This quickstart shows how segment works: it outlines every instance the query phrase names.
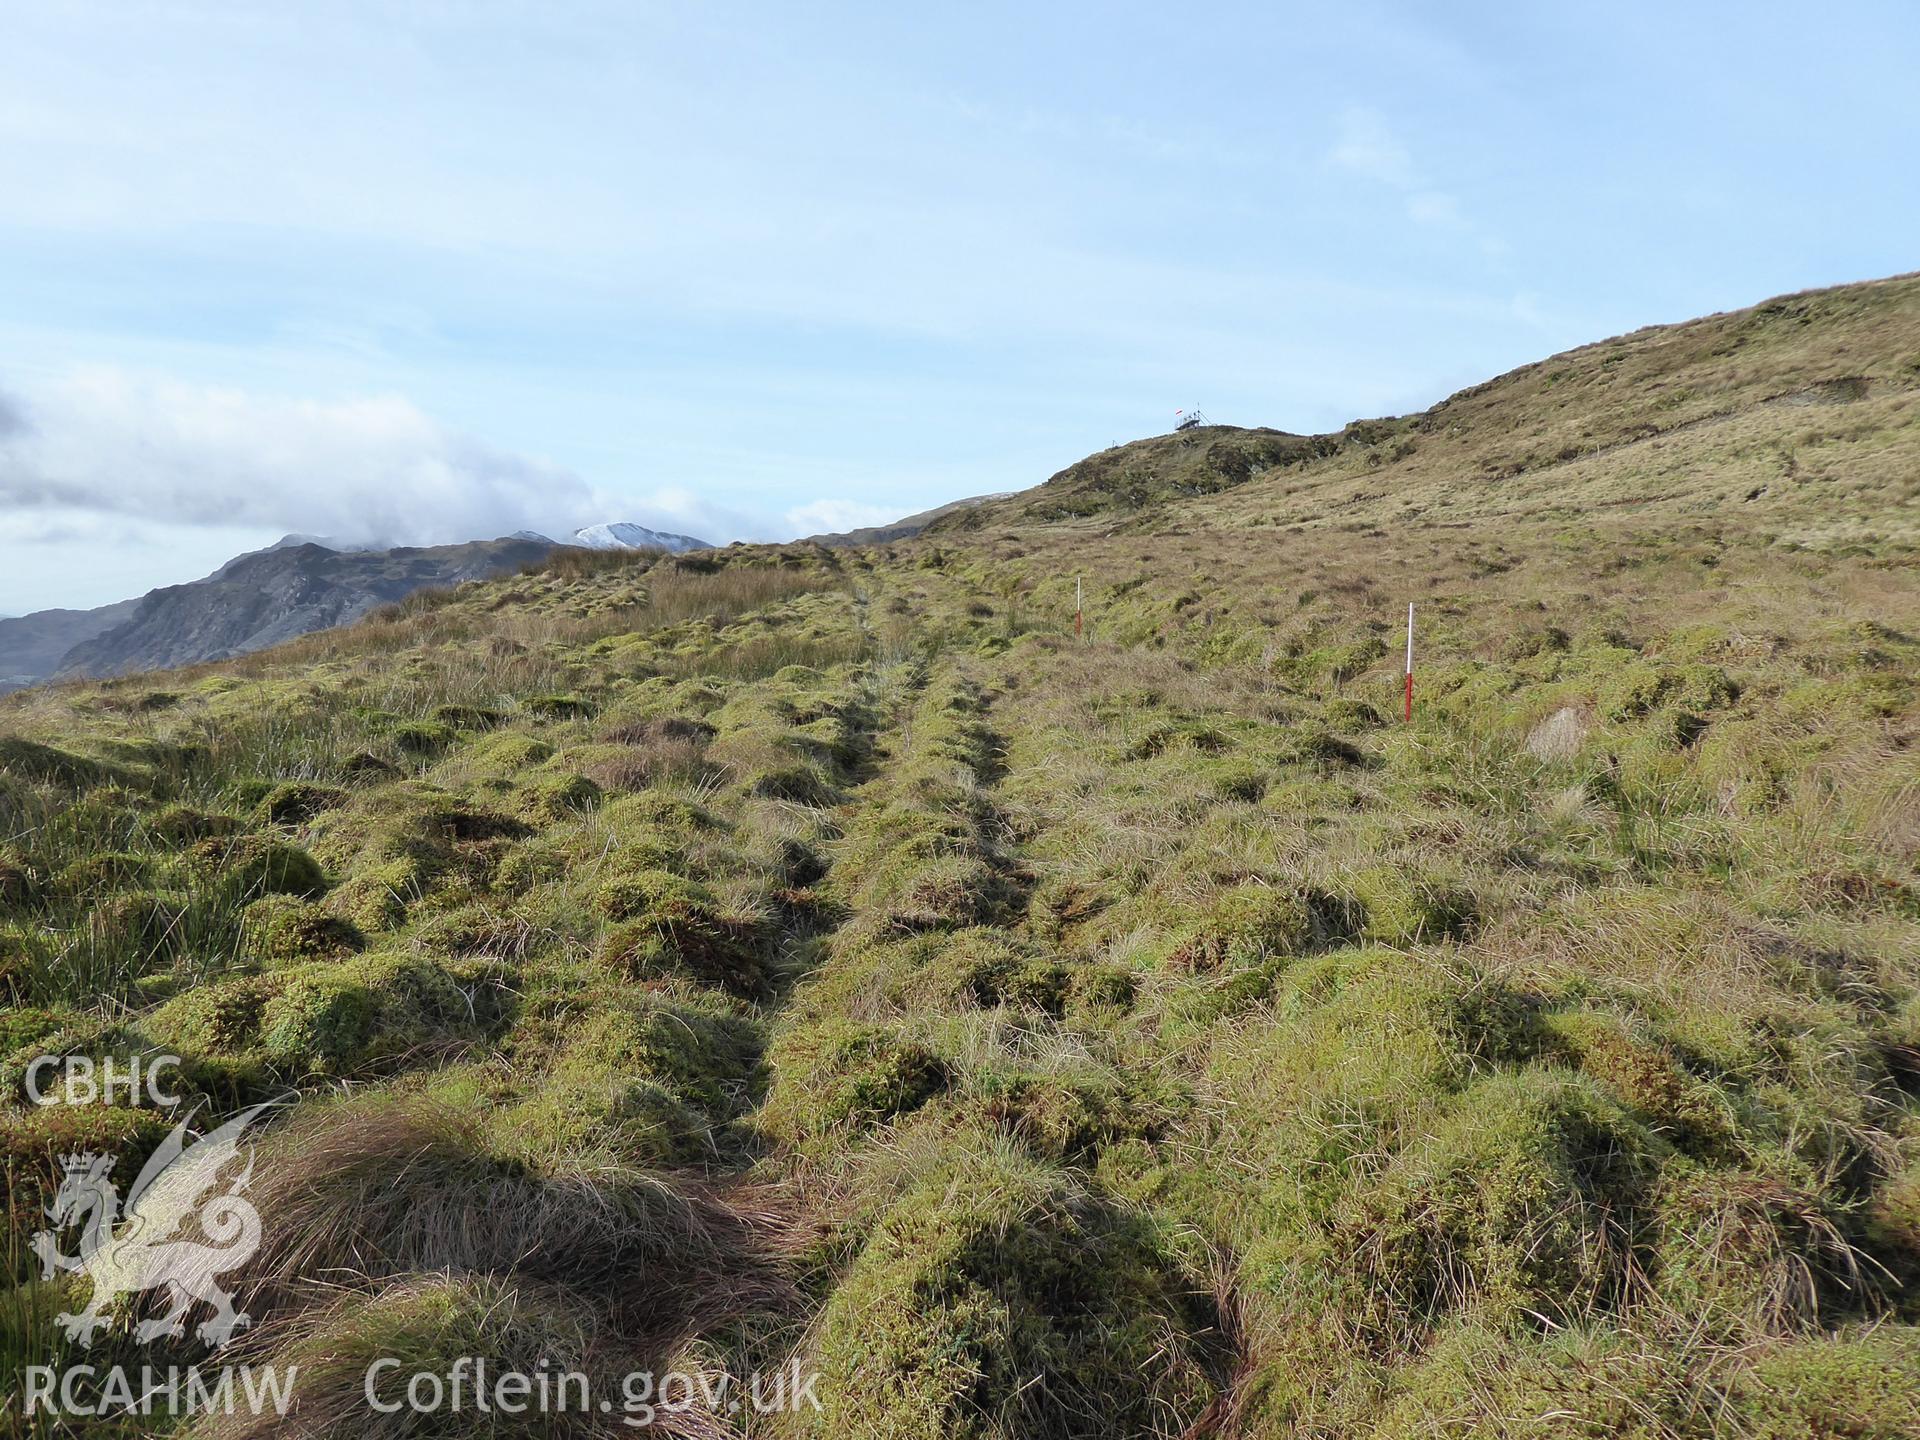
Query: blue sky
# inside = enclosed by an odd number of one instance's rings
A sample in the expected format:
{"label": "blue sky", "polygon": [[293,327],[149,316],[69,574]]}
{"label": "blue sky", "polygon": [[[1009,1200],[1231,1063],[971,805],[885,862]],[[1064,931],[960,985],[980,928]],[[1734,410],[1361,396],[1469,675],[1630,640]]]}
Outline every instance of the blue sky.
{"label": "blue sky", "polygon": [[1308,430],[1427,405],[1454,389],[1571,345],[1796,289],[1915,269],[1920,213],[1912,78],[1920,13],[1905,4],[1156,6],[249,3],[10,5],[0,52],[0,612],[101,602],[194,576],[287,530],[431,541],[624,518],[722,540],[782,536],[890,517],[965,494],[1027,486],[1093,449],[1170,427],[1175,408],[1199,404],[1214,420]]}

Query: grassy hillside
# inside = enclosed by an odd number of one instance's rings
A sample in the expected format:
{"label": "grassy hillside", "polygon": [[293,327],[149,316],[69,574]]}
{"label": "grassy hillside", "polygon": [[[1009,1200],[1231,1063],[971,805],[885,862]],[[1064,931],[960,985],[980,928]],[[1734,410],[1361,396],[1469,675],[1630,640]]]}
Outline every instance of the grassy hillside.
{"label": "grassy hillside", "polygon": [[[1895,369],[1914,282],[1891,282],[1735,316],[1591,347],[1295,462],[1089,508],[1124,468],[1087,462],[1050,522],[1053,486],[978,508],[982,524],[884,548],[753,547],[682,559],[561,554],[526,575],[443,592],[249,659],[0,701],[0,932],[7,1195],[16,1284],[0,1313],[8,1360],[155,1359],[120,1331],[81,1358],[51,1324],[85,1286],[34,1281],[25,1245],[68,1151],[114,1148],[123,1186],[169,1121],[126,1106],[27,1107],[17,1094],[33,1055],[174,1052],[213,1116],[297,1088],[258,1150],[251,1190],[266,1231],[241,1296],[260,1321],[243,1353],[307,1366],[289,1425],[178,1424],[180,1434],[475,1434],[471,1417],[403,1428],[358,1406],[367,1358],[546,1357],[606,1378],[637,1368],[818,1371],[819,1413],[677,1416],[673,1434],[775,1436],[1907,1436],[1920,1424],[1920,554],[1909,532],[1911,420]],[[1771,501],[1711,503],[1770,444],[1813,480]],[[1400,724],[1400,627],[1409,598],[1421,603],[1421,706]],[[1867,391],[1832,405],[1780,401],[1844,371]],[[631,1434],[597,1413],[499,1433]],[[1631,437],[1654,411],[1692,463]],[[1666,499],[1584,508],[1577,496],[1659,489]],[[1305,445],[1252,431],[1196,444]],[[1073,635],[1074,576],[1086,579],[1087,629]]]}
{"label": "grassy hillside", "polygon": [[1219,426],[1119,446],[1070,467],[1041,487],[941,521],[950,532],[1080,518],[1100,526],[1421,524],[1531,517],[1574,522],[1628,510],[1640,518],[1713,515],[1799,542],[1827,546],[1880,538],[1920,543],[1920,275],[1779,298],[1746,310],[1644,331],[1558,355],[1459,393],[1424,413],[1354,422],[1335,435],[1308,437]]}

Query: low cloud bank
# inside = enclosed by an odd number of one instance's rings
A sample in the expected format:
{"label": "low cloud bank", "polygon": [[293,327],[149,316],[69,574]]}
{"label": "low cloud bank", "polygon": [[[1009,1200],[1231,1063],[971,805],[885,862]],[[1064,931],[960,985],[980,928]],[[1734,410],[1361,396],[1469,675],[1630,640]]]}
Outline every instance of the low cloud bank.
{"label": "low cloud bank", "polygon": [[604,518],[604,500],[582,478],[551,464],[494,447],[436,422],[403,396],[379,396],[334,402],[267,397],[96,368],[73,372],[26,397],[0,393],[0,505],[13,510],[83,511],[199,526],[252,526],[326,534],[345,539],[434,543],[534,529],[576,526]]}
{"label": "low cloud bank", "polygon": [[[192,579],[231,554],[289,532],[324,535],[348,542],[449,543],[532,530],[562,540],[578,527],[604,521],[630,521],[723,544],[734,539],[784,539],[898,519],[891,508],[829,497],[771,515],[730,508],[688,488],[661,487],[640,495],[615,495],[560,465],[498,447],[441,423],[402,395],[319,401],[197,385],[110,367],[89,367],[27,387],[0,387],[0,536],[16,558],[11,585],[0,585],[0,612],[120,598],[156,585]],[[69,574],[73,556],[94,556],[89,577]]]}

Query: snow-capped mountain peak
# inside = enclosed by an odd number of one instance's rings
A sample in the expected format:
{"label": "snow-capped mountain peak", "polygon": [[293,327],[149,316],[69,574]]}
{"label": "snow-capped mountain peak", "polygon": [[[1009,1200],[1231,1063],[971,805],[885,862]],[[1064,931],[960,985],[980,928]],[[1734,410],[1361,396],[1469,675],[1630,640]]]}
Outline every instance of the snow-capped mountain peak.
{"label": "snow-capped mountain peak", "polygon": [[622,549],[657,549],[673,552],[712,548],[709,542],[681,534],[659,532],[633,522],[615,521],[586,526],[574,532],[570,543],[586,548],[609,550]]}

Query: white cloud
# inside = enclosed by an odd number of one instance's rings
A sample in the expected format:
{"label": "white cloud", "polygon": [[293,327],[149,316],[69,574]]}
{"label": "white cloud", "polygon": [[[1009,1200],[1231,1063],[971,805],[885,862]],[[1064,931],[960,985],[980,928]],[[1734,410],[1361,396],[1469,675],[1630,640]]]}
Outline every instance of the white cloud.
{"label": "white cloud", "polygon": [[765,517],[724,504],[682,487],[663,487],[648,492],[637,498],[602,497],[601,503],[606,509],[603,518],[634,521],[653,529],[690,535],[717,544],[725,544],[735,540],[764,540],[774,538],[777,526],[770,525]]}
{"label": "white cloud", "polygon": [[157,585],[185,582],[207,575],[233,556],[271,543],[281,531],[247,526],[183,526],[137,517],[61,507],[42,507],[28,510],[0,509],[0,615],[13,615],[52,607],[86,608],[138,596]]}
{"label": "white cloud", "polygon": [[1362,107],[1351,107],[1341,117],[1339,138],[1327,157],[1333,165],[1369,179],[1402,188],[1415,184],[1411,155],[1381,113]]}
{"label": "white cloud", "polygon": [[1521,291],[1512,298],[1511,311],[1515,318],[1527,326],[1541,330],[1552,330],[1554,322],[1541,295],[1531,291]]}
{"label": "white cloud", "polygon": [[299,399],[192,385],[105,366],[70,371],[1,407],[19,419],[0,435],[0,504],[16,512],[113,515],[194,527],[245,527],[326,534],[344,539],[435,543],[489,537],[524,528],[564,531],[605,517],[609,501],[583,479],[561,467],[492,446],[440,424],[403,396],[389,394],[334,400]]}
{"label": "white cloud", "polygon": [[899,507],[882,506],[840,499],[826,498],[788,509],[783,516],[785,532],[793,537],[842,532],[860,528],[887,524],[902,517],[907,511]]}
{"label": "white cloud", "polygon": [[612,492],[561,466],[492,445],[440,422],[397,393],[318,401],[196,384],[116,367],[77,367],[23,391],[0,389],[0,541],[10,560],[0,591],[0,614],[67,604],[97,604],[163,584],[196,579],[232,555],[292,532],[401,544],[453,543],[530,529],[560,540],[582,525],[619,519],[724,544],[736,539],[781,539],[890,521],[899,509],[825,497],[774,516],[738,507],[682,485]]}
{"label": "white cloud", "polygon": [[1372,109],[1354,106],[1342,114],[1338,138],[1326,157],[1329,164],[1402,193],[1407,217],[1418,226],[1465,235],[1479,235],[1481,250],[1490,255],[1506,254],[1506,245],[1496,237],[1483,233],[1467,215],[1457,196],[1431,187],[1416,166],[1409,150],[1383,115]]}
{"label": "white cloud", "polygon": [[1432,191],[1423,191],[1409,196],[1407,203],[1408,216],[1418,223],[1444,229],[1463,230],[1469,227],[1457,199],[1451,195]]}

